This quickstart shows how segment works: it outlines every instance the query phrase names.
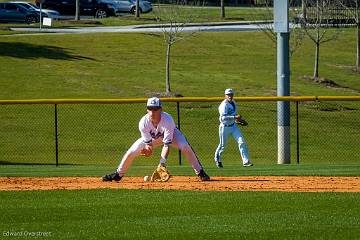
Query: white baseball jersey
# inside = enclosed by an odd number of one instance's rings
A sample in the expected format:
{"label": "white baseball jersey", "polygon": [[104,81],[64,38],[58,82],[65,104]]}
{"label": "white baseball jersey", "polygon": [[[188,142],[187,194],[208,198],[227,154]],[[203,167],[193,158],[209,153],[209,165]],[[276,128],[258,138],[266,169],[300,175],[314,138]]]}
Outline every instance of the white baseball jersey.
{"label": "white baseball jersey", "polygon": [[176,127],[173,119],[169,114],[165,112],[161,112],[161,119],[157,126],[154,126],[150,120],[148,114],[147,114],[143,117],[142,118],[139,123],[139,131],[140,129],[141,136],[143,143],[148,144],[157,139],[162,138],[162,142],[165,144],[171,144],[173,140],[174,131]]}
{"label": "white baseball jersey", "polygon": [[232,102],[230,102],[226,99],[224,99],[219,106],[218,110],[219,110],[219,122],[225,125],[230,125],[234,124],[237,110],[237,106],[235,101],[233,99]]}

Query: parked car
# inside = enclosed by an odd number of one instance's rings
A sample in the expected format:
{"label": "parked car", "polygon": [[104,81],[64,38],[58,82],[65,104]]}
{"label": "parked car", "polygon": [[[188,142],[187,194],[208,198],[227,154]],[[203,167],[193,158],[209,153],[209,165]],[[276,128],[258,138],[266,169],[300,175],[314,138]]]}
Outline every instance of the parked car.
{"label": "parked car", "polygon": [[[116,1],[112,0],[80,0],[80,15],[91,15],[100,18],[111,16],[116,16],[121,14],[120,10],[119,5]],[[50,9],[58,11],[61,15],[75,15],[76,7],[76,0],[45,0],[42,4],[43,9]],[[40,0],[35,0],[36,7],[40,5]]]}
{"label": "parked car", "polygon": [[23,22],[28,23],[39,22],[40,17],[38,12],[32,9],[28,9],[21,5],[21,4],[10,2],[0,2],[0,21],[5,22]]}
{"label": "parked car", "polygon": [[[54,19],[59,19],[60,17],[60,13],[58,11],[46,9],[41,9],[42,17],[46,17]],[[40,13],[40,8],[33,4],[28,2],[14,2],[12,3],[17,3],[28,9],[31,9],[36,11]]]}
{"label": "parked car", "polygon": [[[136,0],[118,0],[118,1],[121,6],[122,11],[125,12],[134,14],[136,10]],[[143,13],[147,13],[152,11],[152,3],[148,1],[140,0],[139,3],[140,12]]]}
{"label": "parked car", "polygon": [[[80,0],[80,15],[89,15],[94,16],[97,18],[102,18],[110,16],[118,16],[124,13],[134,13],[136,8],[136,0],[84,0]],[[55,10],[59,12],[63,15],[74,15],[76,8],[76,0],[44,0],[41,6],[45,9],[50,9]],[[147,1],[140,1],[140,12],[145,13],[152,11],[152,4]],[[38,7],[40,4],[40,0],[35,0],[35,3]]]}

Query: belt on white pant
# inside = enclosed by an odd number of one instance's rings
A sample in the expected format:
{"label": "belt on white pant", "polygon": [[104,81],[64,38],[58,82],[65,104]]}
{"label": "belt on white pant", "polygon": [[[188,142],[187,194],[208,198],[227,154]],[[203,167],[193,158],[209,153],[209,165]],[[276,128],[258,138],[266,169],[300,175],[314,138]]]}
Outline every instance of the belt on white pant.
{"label": "belt on white pant", "polygon": [[233,122],[232,124],[228,124],[227,126],[227,124],[223,124],[224,127],[231,127],[235,124]]}

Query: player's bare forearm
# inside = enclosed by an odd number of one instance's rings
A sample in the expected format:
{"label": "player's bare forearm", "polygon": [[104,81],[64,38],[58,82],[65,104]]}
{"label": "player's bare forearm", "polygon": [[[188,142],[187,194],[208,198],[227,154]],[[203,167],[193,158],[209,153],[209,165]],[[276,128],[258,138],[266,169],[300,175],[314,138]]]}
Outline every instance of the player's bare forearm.
{"label": "player's bare forearm", "polygon": [[164,160],[166,161],[167,158],[169,154],[170,150],[169,146],[166,144],[164,144],[161,152],[161,161],[162,159],[164,164],[165,163]]}

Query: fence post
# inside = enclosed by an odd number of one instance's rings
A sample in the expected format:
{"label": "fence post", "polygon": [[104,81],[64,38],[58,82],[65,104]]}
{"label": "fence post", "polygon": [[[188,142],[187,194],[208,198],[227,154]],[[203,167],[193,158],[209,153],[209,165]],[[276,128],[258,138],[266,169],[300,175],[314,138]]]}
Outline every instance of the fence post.
{"label": "fence post", "polygon": [[[178,125],[177,127],[180,131],[180,104],[181,103],[177,102],[177,125]],[[181,165],[181,152],[180,150],[178,151],[179,157],[179,165]]]}
{"label": "fence post", "polygon": [[298,107],[299,103],[300,102],[296,101],[296,154],[297,164],[299,164],[299,116]]}
{"label": "fence post", "polygon": [[57,119],[58,121],[57,110],[57,104],[55,104],[54,120],[55,124],[55,133],[54,131],[55,139],[55,151],[56,157],[55,155],[56,159],[56,166],[58,166],[58,123]]}

